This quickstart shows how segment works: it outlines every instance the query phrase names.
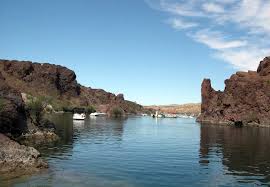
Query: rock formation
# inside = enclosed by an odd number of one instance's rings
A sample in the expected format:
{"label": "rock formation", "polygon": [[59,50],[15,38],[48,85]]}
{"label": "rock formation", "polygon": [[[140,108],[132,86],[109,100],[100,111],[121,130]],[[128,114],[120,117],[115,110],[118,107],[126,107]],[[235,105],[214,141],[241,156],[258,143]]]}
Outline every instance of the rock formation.
{"label": "rock formation", "polygon": [[46,94],[64,96],[68,97],[69,96],[78,96],[80,93],[80,88],[76,80],[76,76],[74,72],[64,67],[55,65],[46,64],[46,63],[42,64],[34,63],[26,61],[22,62],[16,61],[0,60],[2,71],[6,78],[9,83],[15,83],[14,87],[21,91],[27,89],[24,87],[28,86],[29,92],[33,91],[37,94]]}
{"label": "rock formation", "polygon": [[211,86],[211,82],[209,79],[205,79],[202,84],[201,92],[202,96],[201,114],[198,118],[197,121],[201,122],[214,123],[236,124],[243,125],[270,126],[270,57],[266,57],[263,61],[261,61],[257,71],[238,72],[225,81],[225,88],[223,92],[219,91],[215,91]]}
{"label": "rock formation", "polygon": [[53,104],[61,108],[67,106],[80,107],[95,106],[96,109],[102,112],[106,112],[110,110],[111,107],[116,105],[120,107],[127,113],[137,113],[142,111],[143,107],[135,103],[128,101],[124,100],[123,94],[116,95],[105,91],[101,89],[94,89],[83,86],[77,83],[76,78],[76,74],[72,71],[65,67],[60,66],[46,63],[42,64],[38,63],[34,63],[27,61],[18,61],[0,60],[0,70],[6,79],[7,83],[17,89],[19,92],[28,94],[34,96],[50,96],[54,98]]}
{"label": "rock formation", "polygon": [[[139,113],[143,108],[138,104],[125,100],[123,94],[114,95],[103,90],[84,87],[77,83],[76,78],[76,74],[72,71],[64,67],[56,65],[34,63],[26,61],[16,61],[0,60],[0,175],[13,171],[18,171],[30,173],[39,169],[47,167],[47,164],[41,160],[39,152],[35,149],[24,145],[37,145],[58,140],[59,137],[54,132],[54,125],[47,120],[40,121],[40,126],[34,125],[29,110],[26,109],[22,94],[27,101],[27,96],[31,95],[33,99],[42,96],[52,97],[54,107],[58,105],[58,107],[86,107],[95,106],[100,112],[110,112],[113,108],[118,107],[124,113]],[[14,138],[24,146],[10,139],[9,137]]]}
{"label": "rock formation", "polygon": [[16,134],[18,135],[22,133],[27,128],[26,117],[24,106],[24,103],[21,96],[21,93],[9,86],[0,72],[0,90],[1,106],[2,104],[0,111],[0,133],[7,133]]}
{"label": "rock formation", "polygon": [[40,158],[40,154],[36,149],[22,145],[12,140],[0,133],[0,174],[1,176],[18,174],[18,175],[23,174],[29,174],[38,171],[43,168],[47,168],[49,166]]}
{"label": "rock formation", "polygon": [[20,92],[15,89],[9,85],[4,77],[0,71],[0,175],[17,172],[25,174],[29,174],[42,168],[47,167],[47,164],[39,158],[40,154],[37,150],[31,147],[23,146],[7,137],[7,136],[15,138],[19,141],[30,142],[34,144],[38,141],[39,142],[43,141],[49,142],[50,140],[55,141],[59,137],[52,131],[50,132],[46,129],[40,129],[36,127],[35,131],[30,130],[31,123],[29,119],[27,119],[27,113],[25,109],[25,105]]}

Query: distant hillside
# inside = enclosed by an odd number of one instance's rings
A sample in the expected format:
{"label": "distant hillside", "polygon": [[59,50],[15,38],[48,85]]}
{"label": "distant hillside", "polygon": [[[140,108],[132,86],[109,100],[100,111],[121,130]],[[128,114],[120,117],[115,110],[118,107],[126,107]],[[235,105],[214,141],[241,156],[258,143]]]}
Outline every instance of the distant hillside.
{"label": "distant hillside", "polygon": [[[94,89],[83,86],[78,83],[76,79],[76,74],[71,70],[62,66],[45,63],[44,64],[38,63],[34,63],[27,61],[18,61],[0,60],[0,72],[6,80],[7,84],[22,93],[34,96],[50,96],[53,100],[53,107],[58,109],[76,107],[83,107],[94,106],[98,111],[107,112],[116,106],[122,108],[127,113],[138,113],[144,110],[142,106],[130,101],[125,100],[123,94],[116,95],[105,91],[101,89]],[[89,75],[89,79],[91,79],[91,75]]]}
{"label": "distant hillside", "polygon": [[146,109],[156,111],[160,111],[164,113],[185,114],[183,113],[189,114],[193,114],[198,115],[200,113],[201,109],[201,104],[199,103],[189,103],[191,104],[187,104],[177,105],[178,104],[170,105],[159,105],[145,106]]}

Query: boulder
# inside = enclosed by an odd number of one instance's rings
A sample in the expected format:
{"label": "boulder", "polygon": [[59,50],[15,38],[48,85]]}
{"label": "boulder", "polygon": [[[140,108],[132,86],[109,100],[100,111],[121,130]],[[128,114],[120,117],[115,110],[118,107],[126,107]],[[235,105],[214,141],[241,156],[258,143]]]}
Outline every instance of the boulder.
{"label": "boulder", "polygon": [[44,168],[48,168],[48,164],[45,162],[40,158],[40,154],[37,150],[32,147],[28,147],[20,144],[12,140],[4,135],[0,133],[0,174],[1,176],[10,175],[15,175],[30,174]]}

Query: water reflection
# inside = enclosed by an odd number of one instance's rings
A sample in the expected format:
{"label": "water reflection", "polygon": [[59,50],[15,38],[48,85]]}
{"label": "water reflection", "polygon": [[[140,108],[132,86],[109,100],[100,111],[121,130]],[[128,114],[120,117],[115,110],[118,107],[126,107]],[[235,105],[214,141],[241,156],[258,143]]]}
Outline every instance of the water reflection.
{"label": "water reflection", "polygon": [[236,176],[239,183],[270,184],[270,154],[269,150],[270,146],[270,128],[237,128],[222,126],[206,125],[202,125],[201,128],[200,153],[200,165],[206,165],[210,164],[213,159],[213,154],[217,157],[222,159],[222,163],[226,170],[227,170],[226,175],[231,175]]}
{"label": "water reflection", "polygon": [[72,120],[72,114],[66,114],[58,114],[49,117],[56,125],[57,134],[59,135],[61,140],[52,145],[45,145],[38,148],[44,156],[49,158],[49,159],[57,157],[60,159],[62,155],[71,156],[74,151],[73,149],[77,144],[79,148],[81,144],[112,144],[112,143],[116,144],[121,142],[124,130],[124,126],[127,120],[122,118],[116,119],[111,119],[104,117],[88,118],[85,120]]}
{"label": "water reflection", "polygon": [[57,134],[60,135],[62,143],[63,144],[68,144],[73,143],[73,130],[74,132],[73,126],[72,115],[70,114],[64,113],[66,114],[58,114],[50,116],[50,118],[56,125]]}
{"label": "water reflection", "polygon": [[269,185],[270,157],[268,150],[270,143],[270,129],[256,128],[245,128],[239,129],[222,126],[215,126],[199,125],[192,119],[156,119],[145,117],[131,117],[127,119],[88,118],[84,121],[73,121],[71,114],[62,114],[51,117],[57,126],[57,130],[62,139],[58,144],[43,150],[51,168],[45,173],[10,181],[17,186],[37,186],[41,185],[58,186],[143,186],[148,187],[209,186],[255,186],[264,184]]}
{"label": "water reflection", "polygon": [[51,119],[56,125],[57,132],[61,137],[61,144],[73,144],[77,142],[75,141],[86,139],[98,139],[99,141],[103,139],[106,140],[113,138],[117,140],[121,141],[124,129],[124,125],[125,125],[127,119],[120,118],[115,119],[111,119],[104,117],[87,118],[86,120],[72,120],[72,114],[60,114],[52,116],[51,115]]}

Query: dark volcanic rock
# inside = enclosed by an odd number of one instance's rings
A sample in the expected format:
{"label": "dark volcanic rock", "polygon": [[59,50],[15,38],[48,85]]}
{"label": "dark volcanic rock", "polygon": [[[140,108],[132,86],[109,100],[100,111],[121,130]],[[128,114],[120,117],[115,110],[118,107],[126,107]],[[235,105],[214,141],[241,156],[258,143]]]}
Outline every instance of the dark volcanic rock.
{"label": "dark volcanic rock", "polygon": [[270,126],[270,58],[266,57],[263,61],[261,61],[259,66],[257,72],[253,71],[243,72],[238,72],[225,81],[225,87],[224,92],[216,91],[211,87],[211,83],[209,79],[205,79],[202,84],[202,99],[201,114],[196,121],[212,123],[223,123],[227,124],[230,123],[234,124],[253,125]]}
{"label": "dark volcanic rock", "polygon": [[105,112],[109,110],[113,106],[118,106],[122,108],[125,112],[130,113],[140,113],[143,109],[143,107],[135,103],[128,101],[124,100],[124,95],[122,94],[116,95],[105,91],[101,89],[95,89],[84,87],[77,83],[76,78],[76,74],[72,71],[64,67],[56,65],[48,64],[44,64],[34,63],[26,61],[18,61],[0,60],[0,70],[6,79],[6,82],[20,92],[37,97],[38,96],[49,96],[53,98],[53,104],[57,104],[57,108],[70,108],[79,107],[84,108],[90,106],[94,106],[98,111]]}
{"label": "dark volcanic rock", "polygon": [[7,133],[16,134],[18,135],[22,133],[27,128],[26,115],[24,107],[24,103],[21,96],[20,92],[17,91],[9,86],[0,72],[0,92],[1,106],[2,104],[0,111],[0,133]]}
{"label": "dark volcanic rock", "polygon": [[4,135],[0,133],[0,174],[1,176],[10,175],[14,175],[29,174],[38,171],[43,168],[47,168],[48,166],[49,165],[40,158],[40,154],[36,149],[22,145],[10,139]]}
{"label": "dark volcanic rock", "polygon": [[64,67],[56,65],[46,64],[47,63],[41,64],[24,61],[13,61],[1,60],[0,62],[3,67],[3,71],[9,75],[6,77],[10,77],[12,82],[15,79],[19,79],[23,83],[15,85],[21,92],[25,91],[23,86],[19,85],[25,84],[26,86],[33,87],[40,93],[47,93],[58,94],[68,96],[77,96],[80,92],[80,88],[76,80],[76,76],[74,72]]}
{"label": "dark volcanic rock", "polygon": [[124,95],[122,94],[118,94],[116,98],[119,100],[124,100]]}

